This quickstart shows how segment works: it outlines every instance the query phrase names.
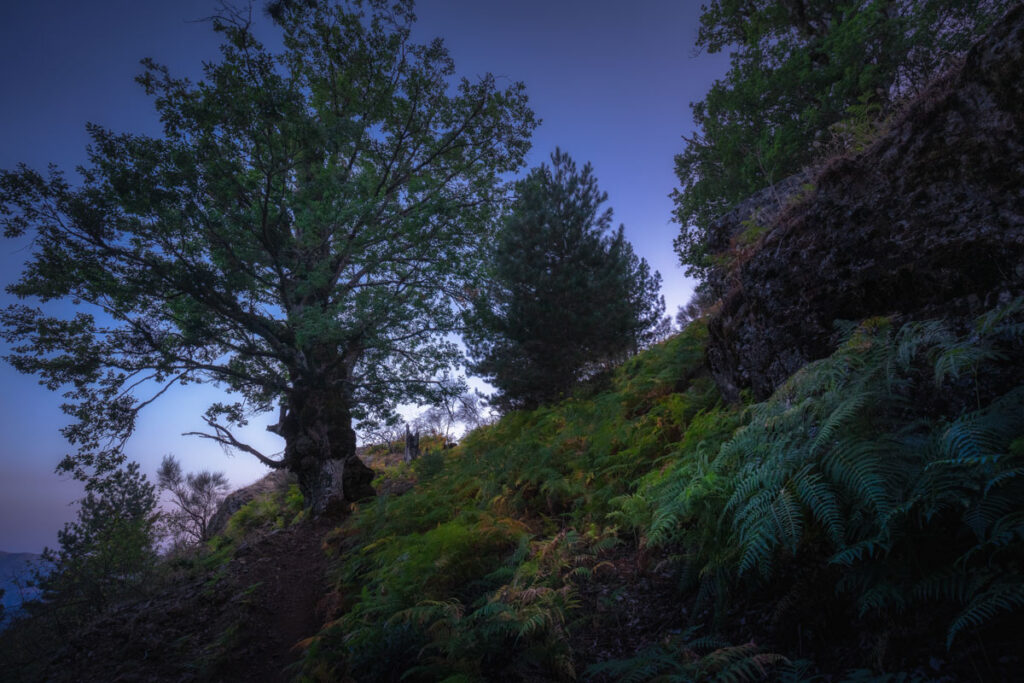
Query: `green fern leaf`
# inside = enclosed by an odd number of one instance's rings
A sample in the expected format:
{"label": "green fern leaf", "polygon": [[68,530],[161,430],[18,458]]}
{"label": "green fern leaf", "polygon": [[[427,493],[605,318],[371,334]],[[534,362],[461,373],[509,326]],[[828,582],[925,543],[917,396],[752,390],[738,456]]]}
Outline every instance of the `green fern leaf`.
{"label": "green fern leaf", "polygon": [[999,613],[1005,612],[1024,607],[1024,584],[1014,583],[1012,584],[997,584],[975,597],[967,607],[952,623],[947,633],[947,648],[951,648],[953,642],[958,633],[965,629],[979,626],[990,620]]}
{"label": "green fern leaf", "polygon": [[797,474],[794,478],[797,495],[801,502],[811,510],[812,515],[822,526],[830,540],[838,547],[844,546],[846,533],[840,511],[838,498],[835,492],[823,479],[821,474],[812,470],[809,464]]}

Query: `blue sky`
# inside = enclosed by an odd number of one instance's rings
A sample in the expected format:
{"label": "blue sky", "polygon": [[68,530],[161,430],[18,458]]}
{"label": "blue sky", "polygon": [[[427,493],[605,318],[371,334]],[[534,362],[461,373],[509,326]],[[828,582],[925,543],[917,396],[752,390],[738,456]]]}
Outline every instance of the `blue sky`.
{"label": "blue sky", "polygon": [[[534,136],[529,166],[544,162],[557,144],[581,163],[589,160],[636,252],[662,273],[669,313],[686,302],[693,288],[677,265],[671,242],[679,227],[671,223],[674,154],[682,149],[682,136],[693,133],[689,108],[727,68],[727,56],[693,53],[700,4],[696,1],[522,0],[512,3],[483,0],[423,0],[417,4],[417,40],[443,36],[461,76],[474,77],[490,71],[507,82],[525,81],[534,111],[544,120]],[[86,3],[58,0],[40,0],[30,3],[0,3],[0,169],[24,162],[39,169],[52,162],[69,171],[85,160],[85,122],[94,122],[117,131],[159,134],[151,102],[133,81],[145,56],[168,65],[174,74],[200,78],[202,61],[217,59],[217,37],[201,19],[215,11],[216,0],[102,0]],[[66,421],[59,408],[60,397],[0,362],[0,550],[37,552],[45,545],[54,545],[60,524],[74,516],[73,500],[81,493],[77,483],[60,479],[52,470],[67,448],[57,431]],[[180,434],[203,427],[198,415],[219,394],[210,386],[171,392],[145,412],[127,451],[152,477],[163,454],[174,453],[187,470],[225,470],[234,486],[246,485],[266,470],[247,455],[226,457],[216,445]],[[27,255],[27,241],[0,240],[0,284],[14,282]],[[266,453],[283,446],[256,424],[248,434]],[[0,306],[15,300],[4,292]],[[272,43],[271,28],[263,34]]]}

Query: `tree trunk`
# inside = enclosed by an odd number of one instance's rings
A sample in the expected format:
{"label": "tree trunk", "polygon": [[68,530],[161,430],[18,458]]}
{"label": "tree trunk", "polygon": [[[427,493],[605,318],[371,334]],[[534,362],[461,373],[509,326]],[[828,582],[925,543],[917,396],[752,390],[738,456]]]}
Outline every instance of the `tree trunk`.
{"label": "tree trunk", "polygon": [[356,438],[352,423],[350,404],[342,393],[324,388],[303,391],[297,386],[288,397],[287,409],[278,431],[286,442],[284,458],[287,469],[295,473],[308,508],[314,516],[342,511],[351,503],[375,495],[371,483],[375,473],[356,456]]}
{"label": "tree trunk", "polygon": [[418,429],[414,436],[411,432],[408,425],[406,425],[405,436],[404,462],[410,462],[418,458],[420,454],[419,441],[419,433]]}

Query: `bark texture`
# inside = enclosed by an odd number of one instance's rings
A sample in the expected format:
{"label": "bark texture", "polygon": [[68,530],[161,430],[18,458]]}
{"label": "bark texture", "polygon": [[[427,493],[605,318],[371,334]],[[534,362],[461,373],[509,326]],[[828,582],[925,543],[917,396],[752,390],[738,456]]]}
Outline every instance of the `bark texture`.
{"label": "bark texture", "polygon": [[307,505],[314,516],[344,510],[348,504],[375,495],[371,483],[375,474],[356,456],[356,435],[352,425],[351,403],[344,393],[332,388],[332,383],[320,381],[315,388],[302,390],[301,386],[289,396],[287,410],[276,431],[286,440],[284,459],[285,467],[296,475]]}

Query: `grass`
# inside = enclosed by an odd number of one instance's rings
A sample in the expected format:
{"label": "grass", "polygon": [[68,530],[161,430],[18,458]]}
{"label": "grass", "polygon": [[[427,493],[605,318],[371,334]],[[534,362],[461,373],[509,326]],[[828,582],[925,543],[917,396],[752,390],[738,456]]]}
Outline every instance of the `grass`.
{"label": "grass", "polygon": [[[557,405],[507,415],[494,425],[472,432],[457,449],[436,452],[381,475],[416,480],[411,491],[370,500],[331,535],[333,594],[341,597],[336,615],[309,644],[303,669],[306,680],[473,680],[619,676],[658,657],[660,675],[697,676],[729,670],[740,680],[771,670],[795,680],[817,668],[803,656],[811,646],[829,673],[918,662],[925,652],[973,666],[973,644],[957,652],[958,634],[971,632],[999,650],[999,626],[1020,621],[1019,566],[1024,557],[1020,447],[1024,427],[1015,417],[1021,392],[1005,386],[979,412],[949,408],[978,402],[979,388],[966,386],[964,378],[998,377],[1019,343],[1019,309],[999,324],[958,335],[922,325],[894,329],[883,319],[852,328],[848,341],[833,356],[800,371],[767,402],[725,406],[703,366],[707,328],[701,323],[627,361],[608,379]],[[678,587],[662,646],[602,665],[599,654],[573,649],[580,628],[612,628],[616,620],[578,619],[587,582],[626,555],[634,575],[613,575],[623,591],[649,567],[674,574]],[[896,655],[876,641],[832,655],[836,642],[885,623],[885,637],[909,649]],[[689,626],[713,634],[716,647],[669,638]],[[752,635],[781,647],[781,655],[744,644]],[[912,400],[935,392],[968,398],[933,402]],[[928,609],[938,617],[923,625],[915,620],[916,609]],[[828,631],[837,614],[844,627]]]}

